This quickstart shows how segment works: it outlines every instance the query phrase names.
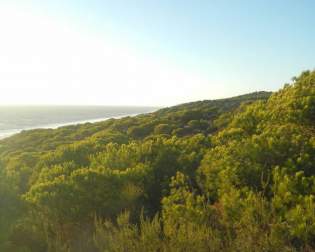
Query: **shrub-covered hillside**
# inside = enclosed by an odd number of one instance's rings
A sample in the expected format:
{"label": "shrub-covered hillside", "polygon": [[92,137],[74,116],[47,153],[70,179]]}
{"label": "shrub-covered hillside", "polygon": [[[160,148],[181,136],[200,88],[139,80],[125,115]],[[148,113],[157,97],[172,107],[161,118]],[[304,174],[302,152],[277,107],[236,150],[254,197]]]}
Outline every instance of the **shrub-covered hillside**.
{"label": "shrub-covered hillside", "polygon": [[306,71],[275,94],[261,92],[228,99],[196,102],[163,109],[150,114],[107,121],[98,123],[64,127],[54,130],[35,130],[23,132],[0,142],[0,250],[9,251],[315,251],[315,72]]}

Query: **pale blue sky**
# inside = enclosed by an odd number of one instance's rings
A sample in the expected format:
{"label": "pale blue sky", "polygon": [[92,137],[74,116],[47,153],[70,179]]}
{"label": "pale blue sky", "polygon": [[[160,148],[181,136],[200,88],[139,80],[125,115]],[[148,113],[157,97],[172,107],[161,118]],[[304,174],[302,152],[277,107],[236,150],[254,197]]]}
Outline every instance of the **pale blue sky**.
{"label": "pale blue sky", "polygon": [[82,1],[78,0],[30,1],[2,1],[0,3],[0,33],[2,37],[0,41],[0,104],[60,104],[169,105],[202,99],[212,99],[226,97],[261,90],[277,90],[293,76],[307,69],[313,69],[315,65],[315,1],[292,0],[272,1],[202,0],[186,1],[172,0],[146,1],[142,0]]}

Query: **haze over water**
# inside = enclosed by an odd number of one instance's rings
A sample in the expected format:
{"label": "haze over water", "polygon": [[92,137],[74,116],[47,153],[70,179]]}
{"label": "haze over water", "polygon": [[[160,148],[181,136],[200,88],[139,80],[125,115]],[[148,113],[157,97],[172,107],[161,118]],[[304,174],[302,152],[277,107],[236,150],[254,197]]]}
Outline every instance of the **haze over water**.
{"label": "haze over water", "polygon": [[157,108],[149,107],[115,106],[0,106],[0,139],[6,137],[24,130],[39,128],[56,128],[65,125],[99,121],[108,119],[151,112]]}

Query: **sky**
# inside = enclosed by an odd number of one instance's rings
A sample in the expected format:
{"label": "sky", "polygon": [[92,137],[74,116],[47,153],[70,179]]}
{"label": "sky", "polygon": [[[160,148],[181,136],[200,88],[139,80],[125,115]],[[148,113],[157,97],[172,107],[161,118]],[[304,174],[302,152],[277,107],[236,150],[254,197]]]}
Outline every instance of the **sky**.
{"label": "sky", "polygon": [[56,0],[52,1],[26,0],[0,0],[0,105],[111,105],[168,106],[191,101],[229,97],[261,90],[274,91],[280,88],[303,70],[315,68],[315,1],[311,0],[184,0],[85,0]]}

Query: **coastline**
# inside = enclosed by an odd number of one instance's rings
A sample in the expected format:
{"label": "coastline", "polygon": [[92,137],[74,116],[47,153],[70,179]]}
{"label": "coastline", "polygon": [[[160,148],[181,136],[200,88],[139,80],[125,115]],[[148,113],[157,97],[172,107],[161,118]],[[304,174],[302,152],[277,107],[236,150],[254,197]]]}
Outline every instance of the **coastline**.
{"label": "coastline", "polygon": [[75,121],[60,123],[48,124],[44,125],[40,125],[32,127],[17,129],[12,129],[4,130],[0,131],[0,140],[13,136],[13,135],[21,133],[22,131],[38,129],[55,129],[66,126],[76,125],[88,123],[94,123],[104,121],[111,119],[119,119],[125,117],[132,116],[136,116],[143,113],[136,113],[132,114],[128,114],[116,116],[108,117],[104,117],[88,119]]}

